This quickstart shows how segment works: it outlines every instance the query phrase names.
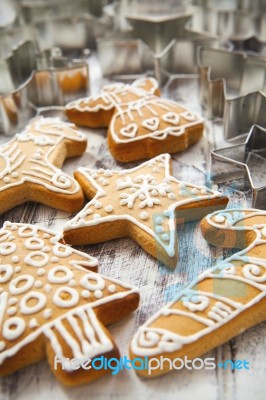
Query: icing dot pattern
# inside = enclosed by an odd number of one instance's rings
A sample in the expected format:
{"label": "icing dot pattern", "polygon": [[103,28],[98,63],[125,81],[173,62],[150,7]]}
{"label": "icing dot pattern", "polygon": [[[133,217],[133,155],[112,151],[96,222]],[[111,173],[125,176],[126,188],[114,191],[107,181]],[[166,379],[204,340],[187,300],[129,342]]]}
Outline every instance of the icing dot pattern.
{"label": "icing dot pattern", "polygon": [[[117,283],[100,275],[88,270],[88,268],[93,269],[97,266],[97,260],[89,256],[59,242],[61,237],[55,233],[32,225],[22,224],[13,224],[6,222],[0,232],[0,241],[2,252],[0,260],[0,281],[2,290],[0,294],[2,322],[0,329],[0,360],[12,347],[18,341],[27,341],[31,332],[42,332],[49,337],[50,328],[46,328],[46,324],[54,323],[56,326],[60,325],[60,316],[69,315],[71,321],[71,313],[84,307],[89,310],[94,302],[106,302],[105,297],[120,298],[121,292],[130,290],[121,284],[119,291]],[[13,258],[15,253],[19,254],[19,260]],[[13,236],[12,247],[8,239]]]}
{"label": "icing dot pattern", "polygon": [[[70,221],[64,227],[65,233],[69,230],[90,227],[103,223],[113,223],[120,220],[126,220],[134,224],[154,238],[170,257],[174,257],[176,250],[176,239],[174,210],[183,205],[192,202],[197,202],[221,196],[220,192],[212,191],[206,187],[189,184],[179,181],[170,175],[170,156],[165,154],[156,157],[132,169],[119,171],[113,171],[100,169],[96,171],[88,168],[78,168],[77,180],[82,175],[82,184],[86,179],[88,187],[92,187],[97,190],[96,196]],[[102,185],[103,177],[109,181],[107,186]]]}

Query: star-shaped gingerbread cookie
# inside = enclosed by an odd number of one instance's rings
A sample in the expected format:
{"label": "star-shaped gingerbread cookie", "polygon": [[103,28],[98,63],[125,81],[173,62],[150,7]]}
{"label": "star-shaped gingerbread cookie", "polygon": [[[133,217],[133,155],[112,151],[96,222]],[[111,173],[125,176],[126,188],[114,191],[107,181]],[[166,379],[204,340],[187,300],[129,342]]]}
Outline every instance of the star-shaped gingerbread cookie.
{"label": "star-shaped gingerbread cookie", "polygon": [[70,176],[63,172],[60,168],[66,158],[82,155],[86,149],[87,143],[85,135],[81,133],[74,124],[64,122],[57,118],[52,118],[36,117],[29,124],[22,133],[17,134],[12,140],[0,147],[0,214],[17,205],[21,204],[27,201],[34,201],[66,211],[72,212],[80,210],[84,200],[82,191],[78,183]]}
{"label": "star-shaped gingerbread cookie", "polygon": [[73,101],[66,106],[66,114],[70,120],[80,125],[91,127],[108,127],[108,142],[111,153],[118,160],[124,162],[134,161],[153,157],[163,153],[173,153],[180,152],[196,142],[201,138],[203,130],[203,119],[175,102],[159,97],[158,82],[152,78],[142,78],[129,85],[120,83],[104,86],[99,96],[85,98]]}
{"label": "star-shaped gingerbread cookie", "polygon": [[60,242],[61,236],[52,231],[26,224],[13,224],[6,222],[0,233],[0,375],[7,375],[47,357],[54,376],[63,383],[69,385],[74,385],[91,381],[108,372],[107,370],[87,369],[82,368],[86,361],[88,366],[90,361],[103,355],[108,358],[119,357],[119,352],[111,336],[104,326],[119,320],[137,308],[139,297],[138,291],[129,285],[94,272],[97,266],[97,260]]}
{"label": "star-shaped gingerbread cookie", "polygon": [[[251,209],[235,209],[210,214],[202,221],[201,226],[203,235],[211,244],[232,248],[244,248],[242,250],[199,275],[187,288],[178,293],[176,299],[164,307],[139,328],[132,340],[130,350],[132,360],[136,357],[152,359],[156,367],[150,370],[138,371],[141,375],[148,377],[158,376],[175,369],[181,369],[182,359],[195,360],[195,368],[199,367],[199,361],[204,366],[204,359],[200,360],[198,357],[262,321],[266,320],[266,211]],[[159,361],[161,356],[167,358],[170,362],[165,363],[159,368]],[[176,364],[174,360],[179,360]]]}
{"label": "star-shaped gingerbread cookie", "polygon": [[65,225],[64,232],[65,242],[73,244],[91,244],[121,237],[130,237],[134,240],[146,251],[170,267],[175,267],[177,262],[177,239],[176,224],[192,220],[200,219],[211,211],[225,207],[228,201],[227,197],[223,197],[220,193],[202,186],[194,185],[180,181],[170,175],[171,161],[169,154],[165,154],[148,161],[135,168],[121,171],[100,170],[93,170],[86,168],[80,168],[74,174],[75,178],[80,182],[85,194],[91,201],[71,220]]}

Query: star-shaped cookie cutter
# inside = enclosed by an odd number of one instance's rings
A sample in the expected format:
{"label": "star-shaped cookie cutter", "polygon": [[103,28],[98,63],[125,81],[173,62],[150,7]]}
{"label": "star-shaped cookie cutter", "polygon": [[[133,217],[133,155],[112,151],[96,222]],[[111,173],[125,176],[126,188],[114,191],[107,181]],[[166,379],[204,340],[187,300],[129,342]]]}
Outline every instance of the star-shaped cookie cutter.
{"label": "star-shaped cookie cutter", "polygon": [[63,106],[71,100],[86,95],[88,91],[88,85],[89,81],[88,72],[88,64],[86,60],[77,60],[72,61],[65,57],[52,54],[49,52],[36,54],[32,41],[24,41],[14,48],[11,54],[6,59],[0,59],[1,80],[0,87],[1,85],[0,93],[4,93],[0,96],[0,133],[8,134],[12,134],[16,132],[26,124],[37,112],[37,108],[41,107],[58,106]]}
{"label": "star-shaped cookie cutter", "polygon": [[225,148],[216,150],[212,152],[212,179],[216,182],[222,182],[242,179],[244,182],[244,189],[250,189],[252,196],[252,206],[257,208],[266,210],[266,182],[265,178],[266,162],[266,130],[258,125],[253,125],[251,129],[248,137],[245,143],[235,145]]}
{"label": "star-shaped cookie cutter", "polygon": [[114,76],[119,79],[148,73],[154,75],[162,86],[168,79],[171,74],[193,74],[197,73],[197,47],[203,45],[229,47],[228,43],[222,45],[219,39],[211,34],[204,34],[188,33],[187,26],[192,16],[190,12],[185,14],[161,15],[163,16],[126,14],[126,19],[131,23],[131,29],[124,32],[115,32],[108,36],[97,40],[97,48],[101,67],[104,76]]}
{"label": "star-shaped cookie cutter", "polygon": [[266,126],[265,112],[262,110],[265,106],[266,82],[266,62],[257,57],[248,56],[244,53],[240,52],[232,52],[225,50],[202,47],[199,51],[201,101],[209,119],[223,118],[224,124],[224,134],[225,138],[229,139],[248,132],[253,124],[257,124],[262,126]]}

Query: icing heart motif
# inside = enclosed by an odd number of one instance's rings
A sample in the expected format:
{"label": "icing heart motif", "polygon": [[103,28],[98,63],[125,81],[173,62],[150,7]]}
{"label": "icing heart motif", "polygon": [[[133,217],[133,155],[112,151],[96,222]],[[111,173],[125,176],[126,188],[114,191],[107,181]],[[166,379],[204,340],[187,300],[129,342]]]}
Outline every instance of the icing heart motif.
{"label": "icing heart motif", "polygon": [[131,138],[134,138],[136,135],[138,128],[136,124],[134,123],[132,123],[128,125],[120,130],[120,133],[124,136]]}
{"label": "icing heart motif", "polygon": [[195,117],[191,112],[187,111],[185,113],[184,111],[181,115],[180,113],[181,117],[182,117],[188,121],[192,121],[191,122],[195,121]]}
{"label": "icing heart motif", "polygon": [[158,130],[157,129],[159,126],[160,122],[159,118],[155,117],[149,119],[147,119],[142,122],[142,126],[152,131]]}
{"label": "icing heart motif", "polygon": [[178,125],[180,120],[180,118],[178,114],[173,112],[168,112],[168,113],[163,115],[162,117],[163,121],[168,122],[166,123],[170,123],[174,125]]}

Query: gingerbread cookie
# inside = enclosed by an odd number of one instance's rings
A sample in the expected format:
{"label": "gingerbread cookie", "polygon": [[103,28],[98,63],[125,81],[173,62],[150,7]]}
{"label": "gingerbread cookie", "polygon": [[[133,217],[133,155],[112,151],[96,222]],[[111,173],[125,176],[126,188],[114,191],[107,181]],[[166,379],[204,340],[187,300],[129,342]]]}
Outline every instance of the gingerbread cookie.
{"label": "gingerbread cookie", "polygon": [[83,369],[84,363],[102,355],[108,358],[119,357],[119,352],[111,336],[104,326],[117,321],[136,309],[139,299],[137,290],[126,284],[88,270],[95,270],[97,265],[96,259],[59,242],[61,235],[49,230],[26,224],[13,224],[6,222],[0,232],[0,336],[0,375],[7,375],[47,357],[54,376],[63,383],[69,385],[75,385],[93,380],[108,372],[107,370]]}
{"label": "gingerbread cookie", "polygon": [[[131,343],[130,350],[131,357],[154,358],[159,361],[161,356],[166,357],[172,360],[186,358],[191,360],[222,344],[252,326],[266,319],[266,211],[252,210],[227,210],[223,212],[216,212],[207,216],[201,224],[204,237],[214,244],[218,244],[227,247],[245,247],[244,249],[204,272],[185,289],[180,292],[175,300],[163,308],[138,329]],[[137,371],[143,376],[156,376],[169,372],[170,363],[164,363],[163,367],[148,371]]]}
{"label": "gingerbread cookie", "polygon": [[87,143],[86,137],[77,128],[74,124],[64,122],[57,118],[51,118],[37,117],[31,121],[22,133],[18,134],[10,141],[0,147],[0,214],[17,205],[21,204],[27,201],[35,201],[56,208],[71,212],[80,210],[84,200],[82,191],[78,183],[70,176],[64,173],[60,168],[66,158],[82,155],[86,149]]}
{"label": "gingerbread cookie", "polygon": [[205,187],[182,182],[170,175],[170,155],[164,154],[144,163],[135,168],[121,171],[101,170],[93,170],[86,168],[80,168],[73,174],[82,187],[87,198],[92,199],[74,218],[65,225],[64,232],[65,242],[73,244],[91,244],[121,237],[130,237],[134,240],[146,251],[170,267],[175,267],[177,262],[177,241],[176,224],[201,218],[212,210],[224,208],[228,201],[227,197],[223,197],[219,192],[211,190]]}
{"label": "gingerbread cookie", "polygon": [[117,84],[104,86],[100,95],[95,97],[89,97],[71,102],[66,107],[66,113],[69,119],[77,124],[92,127],[108,127],[108,142],[111,153],[118,160],[124,162],[134,161],[153,157],[163,153],[174,153],[182,151],[199,140],[203,132],[203,119],[177,103],[169,100],[158,97],[159,93],[157,81],[152,78],[144,78],[136,81],[131,85]]}

